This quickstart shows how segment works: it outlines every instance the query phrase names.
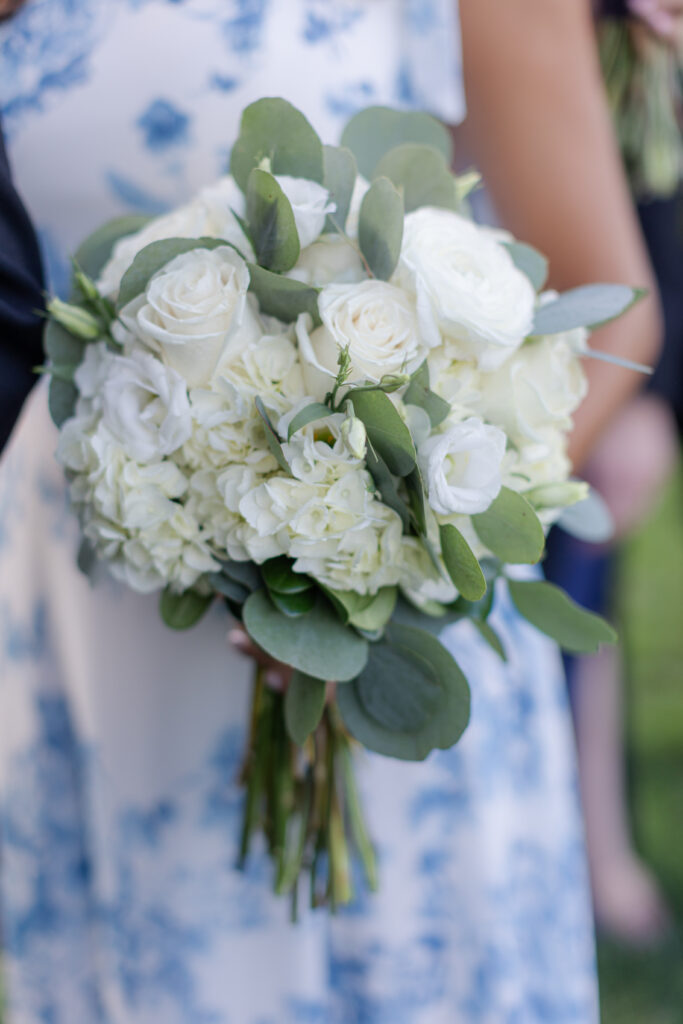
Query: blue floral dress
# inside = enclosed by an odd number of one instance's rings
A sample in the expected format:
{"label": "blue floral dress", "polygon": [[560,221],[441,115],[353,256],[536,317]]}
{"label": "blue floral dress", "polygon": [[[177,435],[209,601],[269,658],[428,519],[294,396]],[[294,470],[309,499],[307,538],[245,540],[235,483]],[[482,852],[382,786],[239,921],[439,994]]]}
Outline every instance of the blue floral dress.
{"label": "blue floral dress", "polygon": [[[237,785],[249,692],[249,668],[226,645],[226,619],[219,609],[186,636],[167,631],[158,619],[156,597],[133,594],[107,578],[94,587],[75,569],[77,528],[53,454],[56,436],[39,386],[26,408],[0,467],[0,928],[9,1000],[8,1024],[555,1024],[594,1024],[597,1018],[593,945],[570,729],[559,661],[554,647],[518,620],[502,592],[493,615],[511,657],[505,666],[465,622],[443,636],[473,682],[473,719],[462,744],[416,765],[359,755],[358,772],[381,863],[381,892],[365,894],[345,913],[307,912],[297,926],[289,924],[287,904],[271,895],[268,859],[258,850],[244,875],[234,870],[242,794]],[[327,141],[334,141],[349,113],[372,102],[429,108],[453,123],[463,116],[456,5],[448,0],[32,0],[0,30],[0,98],[16,179],[37,224],[54,286],[64,285],[68,251],[102,220],[123,212],[166,210],[221,173],[242,107],[260,95],[284,95],[303,108]]]}

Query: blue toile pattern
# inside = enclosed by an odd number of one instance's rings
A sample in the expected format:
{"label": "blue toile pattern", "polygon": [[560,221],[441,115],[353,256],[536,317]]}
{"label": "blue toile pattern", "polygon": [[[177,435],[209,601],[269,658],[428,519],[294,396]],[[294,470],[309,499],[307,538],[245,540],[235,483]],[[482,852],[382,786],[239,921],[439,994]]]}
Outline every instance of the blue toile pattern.
{"label": "blue toile pattern", "polygon": [[[359,887],[357,902],[336,917],[307,911],[293,928],[286,903],[273,896],[266,852],[256,848],[243,875],[235,869],[242,798],[238,780],[245,739],[250,669],[226,644],[227,618],[218,608],[187,634],[174,634],[159,621],[156,595],[140,596],[104,577],[93,586],[75,570],[78,527],[68,510],[62,474],[53,457],[56,438],[41,386],[33,395],[0,466],[0,918],[10,1003],[8,1024],[596,1024],[597,1014],[592,933],[569,721],[559,660],[553,646],[518,618],[502,591],[492,619],[511,657],[505,666],[467,622],[455,626],[443,637],[473,684],[473,720],[462,743],[417,765],[364,755],[357,764],[366,812],[380,856],[381,891],[373,895]],[[456,5],[451,0],[32,0],[0,29],[0,98],[16,179],[37,224],[55,285],[66,280],[67,252],[108,216],[173,208],[224,168],[242,108],[261,95],[284,95],[307,112],[325,140],[334,141],[348,115],[372,103],[425,107],[453,122],[463,113]]]}

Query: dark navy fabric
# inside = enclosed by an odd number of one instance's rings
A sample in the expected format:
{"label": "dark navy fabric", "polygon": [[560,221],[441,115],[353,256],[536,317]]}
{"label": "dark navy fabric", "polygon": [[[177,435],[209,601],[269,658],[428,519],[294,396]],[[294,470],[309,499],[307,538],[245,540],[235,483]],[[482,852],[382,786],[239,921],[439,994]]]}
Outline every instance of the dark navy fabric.
{"label": "dark navy fabric", "polygon": [[41,344],[42,322],[36,311],[42,307],[42,270],[36,237],[26,212],[11,180],[10,171],[2,137],[0,131],[0,449],[8,438],[25,398],[35,380],[32,368],[43,361]]}

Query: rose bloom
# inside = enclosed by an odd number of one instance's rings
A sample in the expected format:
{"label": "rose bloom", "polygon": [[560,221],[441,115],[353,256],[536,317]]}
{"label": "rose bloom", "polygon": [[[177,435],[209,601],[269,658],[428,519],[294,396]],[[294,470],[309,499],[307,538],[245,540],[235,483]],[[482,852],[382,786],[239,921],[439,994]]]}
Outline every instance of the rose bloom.
{"label": "rose bloom", "polygon": [[473,417],[446,427],[443,433],[435,434],[418,448],[419,462],[427,488],[429,504],[436,514],[447,515],[455,513],[471,515],[485,511],[497,496],[502,485],[501,470],[506,447],[506,438],[504,432]]}
{"label": "rose bloom", "polygon": [[416,369],[425,358],[428,348],[420,331],[416,311],[411,299],[400,289],[389,283],[375,280],[366,280],[359,283],[330,285],[322,289],[319,298],[319,310],[323,325],[309,334],[302,317],[297,324],[297,334],[307,388],[313,394],[319,395],[329,389],[330,379],[336,375],[339,350],[348,346],[352,370],[350,380],[378,382],[382,376],[403,371],[409,373]]}
{"label": "rose bloom", "polygon": [[199,387],[209,382],[219,362],[224,362],[263,333],[257,317],[248,301],[249,273],[245,261],[231,248],[226,246],[210,250],[199,248],[175,257],[160,271],[152,277],[145,294],[135,299],[122,311],[121,319],[132,334],[145,343],[184,378],[189,387]]}
{"label": "rose bloom", "polygon": [[532,328],[536,296],[530,281],[515,266],[509,253],[492,232],[451,211],[424,207],[406,216],[401,256],[395,280],[415,295],[423,333],[430,334],[437,329],[458,358],[476,358],[481,369],[491,370],[502,364],[521,344]]}

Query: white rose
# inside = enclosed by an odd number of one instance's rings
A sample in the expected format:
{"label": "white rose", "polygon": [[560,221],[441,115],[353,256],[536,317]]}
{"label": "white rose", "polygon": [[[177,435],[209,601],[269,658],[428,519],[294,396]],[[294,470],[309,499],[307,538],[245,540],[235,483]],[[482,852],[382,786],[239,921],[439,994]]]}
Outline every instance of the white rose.
{"label": "white rose", "polygon": [[170,454],[180,448],[190,436],[192,429],[192,420],[186,384],[182,377],[148,352],[139,349],[126,356],[112,356],[102,388],[101,397],[103,422],[131,458],[141,462],[148,462]]}
{"label": "white rose", "polygon": [[308,179],[276,174],[275,178],[291,205],[301,248],[304,249],[313,243],[320,235],[324,227],[327,214],[335,212],[336,204],[330,201],[329,192],[321,185]]}
{"label": "white rose", "polygon": [[297,324],[297,335],[303,362],[304,378],[309,392],[319,395],[322,389],[329,390],[330,379],[336,376],[339,350],[348,346],[352,370],[350,381],[368,380],[377,383],[383,375],[402,372],[411,373],[425,358],[428,348],[421,335],[414,305],[405,293],[391,284],[376,280],[366,280],[360,283],[344,285],[330,285],[322,289],[319,298],[319,309],[323,325],[309,335],[302,317]]}
{"label": "white rose", "polygon": [[406,216],[401,256],[396,276],[398,282],[415,294],[423,331],[440,330],[459,358],[477,358],[481,369],[490,370],[502,364],[531,331],[536,297],[533,287],[525,275],[516,268],[509,253],[490,232],[454,212],[424,207]]}
{"label": "white rose", "polygon": [[212,250],[196,249],[176,257],[152,278],[144,295],[134,300],[122,312],[122,319],[130,331],[160,355],[165,362],[182,375],[190,387],[201,386],[209,382],[219,362],[227,362],[230,357],[261,335],[261,327],[247,299],[249,280],[248,268],[239,255],[230,247],[220,247]]}
{"label": "white rose", "polygon": [[295,267],[286,275],[305,284],[321,287],[331,283],[349,283],[362,281],[367,277],[357,250],[347,239],[338,235],[327,234],[322,236],[312,244],[302,251]]}
{"label": "white rose", "polygon": [[541,459],[553,444],[556,431],[568,431],[571,426],[571,416],[586,395],[587,383],[579,358],[561,336],[552,336],[527,342],[511,360],[495,373],[482,375],[480,382],[481,397],[479,408],[484,418],[498,424],[518,446],[531,448],[531,455]]}
{"label": "white rose", "polygon": [[497,496],[502,484],[501,469],[506,447],[506,436],[501,430],[473,417],[448,427],[443,433],[434,435],[421,445],[418,452],[420,464],[427,487],[429,504],[436,513],[443,515],[455,513],[471,515],[485,511]]}

